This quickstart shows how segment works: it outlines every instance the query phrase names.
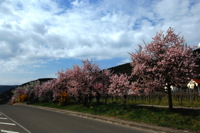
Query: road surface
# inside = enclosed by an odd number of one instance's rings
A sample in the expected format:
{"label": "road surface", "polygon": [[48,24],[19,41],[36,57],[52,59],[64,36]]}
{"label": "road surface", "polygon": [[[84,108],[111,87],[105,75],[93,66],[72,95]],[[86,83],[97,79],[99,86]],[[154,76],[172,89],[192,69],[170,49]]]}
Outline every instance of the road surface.
{"label": "road surface", "polygon": [[0,132],[5,133],[153,133],[153,131],[149,131],[137,128],[134,128],[122,126],[114,124],[96,120],[84,118],[78,116],[74,116],[66,113],[62,113],[45,110],[34,108],[28,106],[18,105],[0,105]]}

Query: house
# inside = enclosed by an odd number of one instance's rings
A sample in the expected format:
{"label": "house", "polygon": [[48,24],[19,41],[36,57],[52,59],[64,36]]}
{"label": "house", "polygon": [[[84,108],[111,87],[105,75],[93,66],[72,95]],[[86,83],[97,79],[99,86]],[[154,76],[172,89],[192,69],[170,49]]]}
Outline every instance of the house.
{"label": "house", "polygon": [[192,79],[187,85],[188,88],[193,90],[197,89],[198,94],[200,97],[200,79]]}

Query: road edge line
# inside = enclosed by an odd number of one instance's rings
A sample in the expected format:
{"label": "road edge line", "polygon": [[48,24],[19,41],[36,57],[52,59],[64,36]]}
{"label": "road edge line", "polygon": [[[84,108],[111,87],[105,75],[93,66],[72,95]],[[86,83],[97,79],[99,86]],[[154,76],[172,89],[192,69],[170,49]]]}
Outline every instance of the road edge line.
{"label": "road edge line", "polygon": [[20,124],[12,119],[6,115],[4,113],[0,112],[2,114],[15,123],[23,129],[28,133],[32,133],[30,131]]}
{"label": "road edge line", "polygon": [[6,133],[21,133],[19,132],[11,131],[5,130],[1,130],[1,132]]}

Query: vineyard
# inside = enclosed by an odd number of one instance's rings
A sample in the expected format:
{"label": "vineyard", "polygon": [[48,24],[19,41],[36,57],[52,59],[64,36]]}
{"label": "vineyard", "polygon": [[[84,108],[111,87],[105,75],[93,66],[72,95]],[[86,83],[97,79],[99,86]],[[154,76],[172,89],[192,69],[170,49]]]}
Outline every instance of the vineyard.
{"label": "vineyard", "polygon": [[[173,104],[174,106],[185,107],[200,107],[200,97],[197,91],[192,90],[191,92],[173,92],[172,94]],[[168,105],[167,94],[165,93],[154,93],[147,95],[133,96],[129,96],[128,101],[126,101],[130,104],[137,104],[154,105],[159,105],[166,106]]]}

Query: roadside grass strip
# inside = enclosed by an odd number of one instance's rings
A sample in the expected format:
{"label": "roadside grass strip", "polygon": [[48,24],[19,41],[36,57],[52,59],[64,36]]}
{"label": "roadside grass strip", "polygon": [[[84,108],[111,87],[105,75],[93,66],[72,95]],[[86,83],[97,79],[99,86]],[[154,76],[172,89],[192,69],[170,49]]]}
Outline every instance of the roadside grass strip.
{"label": "roadside grass strip", "polygon": [[1,130],[2,133],[20,133],[18,132],[5,130]]}

